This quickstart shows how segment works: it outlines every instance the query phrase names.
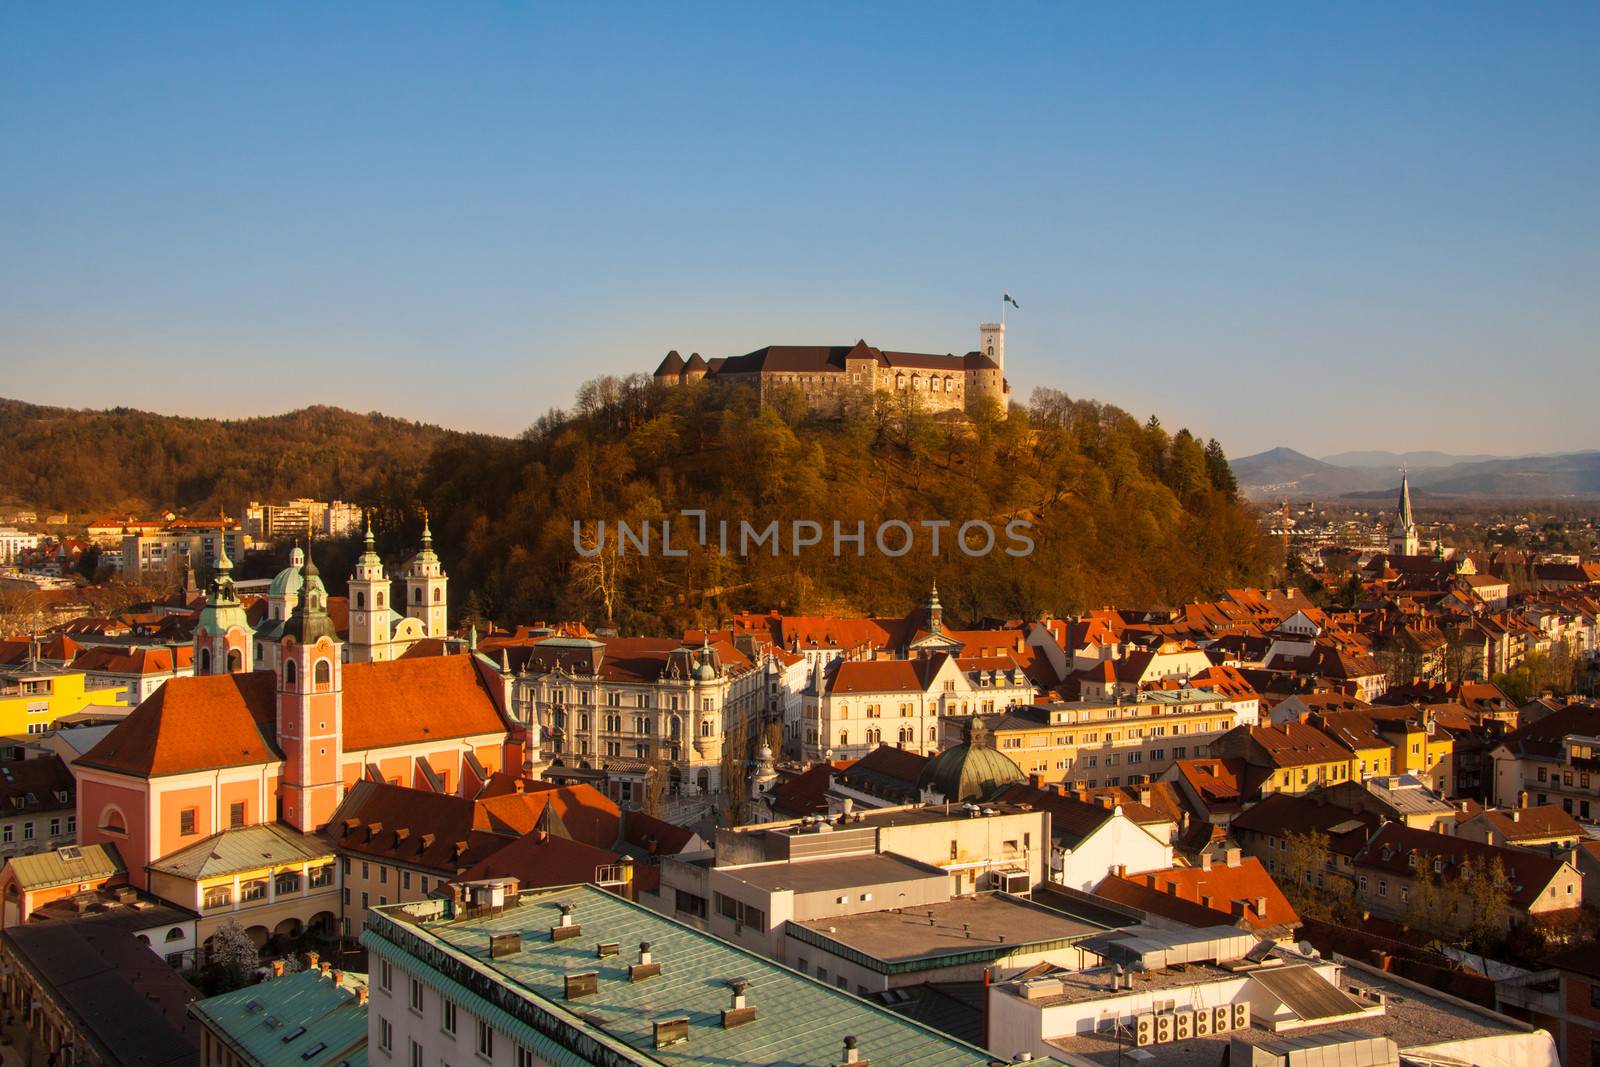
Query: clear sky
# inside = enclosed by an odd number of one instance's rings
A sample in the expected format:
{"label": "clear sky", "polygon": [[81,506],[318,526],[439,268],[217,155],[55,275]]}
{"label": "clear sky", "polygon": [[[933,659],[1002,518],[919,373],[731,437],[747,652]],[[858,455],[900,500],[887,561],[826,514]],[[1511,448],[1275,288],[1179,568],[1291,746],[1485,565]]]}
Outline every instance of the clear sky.
{"label": "clear sky", "polygon": [[651,370],[668,348],[727,356],[772,343],[870,343],[909,350],[966,351],[1008,288],[1023,305],[1008,316],[1008,375],[1018,396],[1047,384],[1219,437],[1235,457],[1282,443],[1317,455],[1349,448],[1517,452],[1600,448],[1600,4],[1447,2],[1356,4],[544,4],[0,4],[0,394],[40,402],[223,415],[271,413],[316,402],[513,433],[596,374]]}

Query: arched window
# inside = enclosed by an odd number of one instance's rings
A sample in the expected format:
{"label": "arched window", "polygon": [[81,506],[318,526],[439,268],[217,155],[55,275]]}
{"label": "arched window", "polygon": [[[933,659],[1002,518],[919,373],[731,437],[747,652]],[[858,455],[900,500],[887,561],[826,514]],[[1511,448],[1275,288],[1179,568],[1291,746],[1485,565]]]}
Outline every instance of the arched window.
{"label": "arched window", "polygon": [[297,677],[297,672],[296,663],[292,660],[286,660],[283,667],[283,682],[285,686],[292,686],[296,683]]}
{"label": "arched window", "polygon": [[314,682],[319,687],[323,687],[329,685],[331,681],[331,668],[328,660],[324,659],[319,659],[315,665],[314,674]]}
{"label": "arched window", "polygon": [[433,601],[439,604],[442,600],[442,589],[436,587],[433,592]]}
{"label": "arched window", "polygon": [[713,734],[713,725],[710,719],[706,719],[701,722],[700,727],[700,735],[703,737],[711,737]]}
{"label": "arched window", "polygon": [[991,359],[994,355],[994,346],[992,342],[987,346],[987,354]]}
{"label": "arched window", "polygon": [[375,594],[375,606],[381,609],[384,605],[384,594],[380,591]]}
{"label": "arched window", "polygon": [[841,747],[848,746],[848,730],[841,730],[839,743]]}
{"label": "arched window", "polygon": [[676,716],[672,716],[669,721],[669,736],[676,741],[681,735],[681,722],[680,718]]}
{"label": "arched window", "polygon": [[210,650],[206,648],[201,648],[199,656],[199,670],[201,674],[209,674],[211,671],[211,655]]}
{"label": "arched window", "polygon": [[120,809],[114,806],[109,806],[103,810],[101,817],[101,829],[108,832],[123,834],[127,833],[126,819]]}
{"label": "arched window", "polygon": [[365,599],[364,592],[357,591],[355,595],[355,606],[357,610],[364,610],[365,606]]}
{"label": "arched window", "polygon": [[420,587],[413,590],[413,603],[420,604],[423,602],[423,594]]}
{"label": "arched window", "polygon": [[257,642],[255,648],[256,659],[259,661],[264,658],[264,649],[262,643]]}
{"label": "arched window", "polygon": [[227,655],[227,668],[229,673],[239,673],[242,669],[242,655],[240,651],[236,649],[230,649]]}
{"label": "arched window", "polygon": [[184,940],[186,936],[184,931],[178,927],[174,927],[169,930],[165,936],[165,941],[169,943]]}

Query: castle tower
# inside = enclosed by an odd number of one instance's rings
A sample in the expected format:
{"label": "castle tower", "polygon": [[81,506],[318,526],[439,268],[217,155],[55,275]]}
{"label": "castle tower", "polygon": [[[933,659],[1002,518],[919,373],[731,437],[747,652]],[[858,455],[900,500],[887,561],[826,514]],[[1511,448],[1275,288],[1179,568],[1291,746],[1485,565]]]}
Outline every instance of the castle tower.
{"label": "castle tower", "polygon": [[1414,520],[1409,488],[1408,473],[1402,469],[1402,479],[1397,506],[1397,514],[1389,533],[1389,553],[1393,555],[1412,556],[1420,553],[1420,542]]}
{"label": "castle tower", "polygon": [[985,323],[980,325],[980,342],[978,352],[967,355],[965,377],[966,398],[969,405],[980,397],[990,397],[999,404],[1003,415],[1006,406],[1008,389],[1004,374],[1004,323]]}
{"label": "castle tower", "polygon": [[979,352],[993,361],[997,366],[1002,377],[1004,373],[1004,335],[1005,327],[1003,323],[980,324],[980,339]]}
{"label": "castle tower", "polygon": [[328,595],[308,550],[305,554],[299,601],[283,628],[276,679],[276,736],[284,761],[279,793],[279,819],[304,832],[312,832],[326,824],[342,798],[342,644],[326,608]]}
{"label": "castle tower", "polygon": [[421,549],[407,565],[403,578],[406,616],[421,620],[427,637],[440,638],[447,636],[447,578],[438,557],[433,550],[430,520],[424,511],[424,526]]}
{"label": "castle tower", "polygon": [[198,616],[193,636],[195,673],[201,675],[247,672],[254,669],[253,658],[252,630],[245,610],[236,593],[232,573],[233,565],[227,554],[224,537],[219,543],[219,548],[209,585],[206,604]]}
{"label": "castle tower", "polygon": [[391,659],[393,650],[391,646],[392,633],[389,599],[392,584],[376,551],[369,514],[367,518],[364,551],[355,563],[349,583],[349,656],[352,663]]}

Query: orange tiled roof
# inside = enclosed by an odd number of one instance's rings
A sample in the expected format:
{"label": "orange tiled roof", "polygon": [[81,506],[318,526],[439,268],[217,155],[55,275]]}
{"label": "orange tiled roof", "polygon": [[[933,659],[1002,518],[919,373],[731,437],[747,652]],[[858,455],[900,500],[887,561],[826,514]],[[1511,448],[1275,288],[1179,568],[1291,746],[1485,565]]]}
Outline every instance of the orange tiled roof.
{"label": "orange tiled roof", "polygon": [[1259,860],[1246,856],[1235,867],[1217,861],[1209,871],[1199,867],[1177,868],[1133,874],[1109,875],[1095,888],[1095,894],[1191,925],[1231,924],[1241,920],[1252,930],[1297,926],[1300,918]]}
{"label": "orange tiled roof", "polygon": [[[271,671],[170,680],[143,702],[82,758],[82,764],[146,778],[224,767],[272,762],[282,758],[275,739],[276,683]],[[474,656],[449,656],[428,659],[347,665],[343,668],[344,749],[353,752],[506,731],[496,697]]]}

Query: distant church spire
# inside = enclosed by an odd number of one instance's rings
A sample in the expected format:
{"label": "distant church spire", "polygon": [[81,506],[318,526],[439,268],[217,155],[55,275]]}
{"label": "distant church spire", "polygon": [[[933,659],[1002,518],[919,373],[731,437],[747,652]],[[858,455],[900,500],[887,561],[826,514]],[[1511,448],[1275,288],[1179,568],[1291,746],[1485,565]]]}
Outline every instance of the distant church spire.
{"label": "distant church spire", "polygon": [[1408,472],[1402,467],[1402,477],[1397,504],[1397,514],[1389,534],[1389,551],[1391,555],[1410,556],[1418,555],[1420,549],[1420,542],[1415,524],[1409,486]]}

